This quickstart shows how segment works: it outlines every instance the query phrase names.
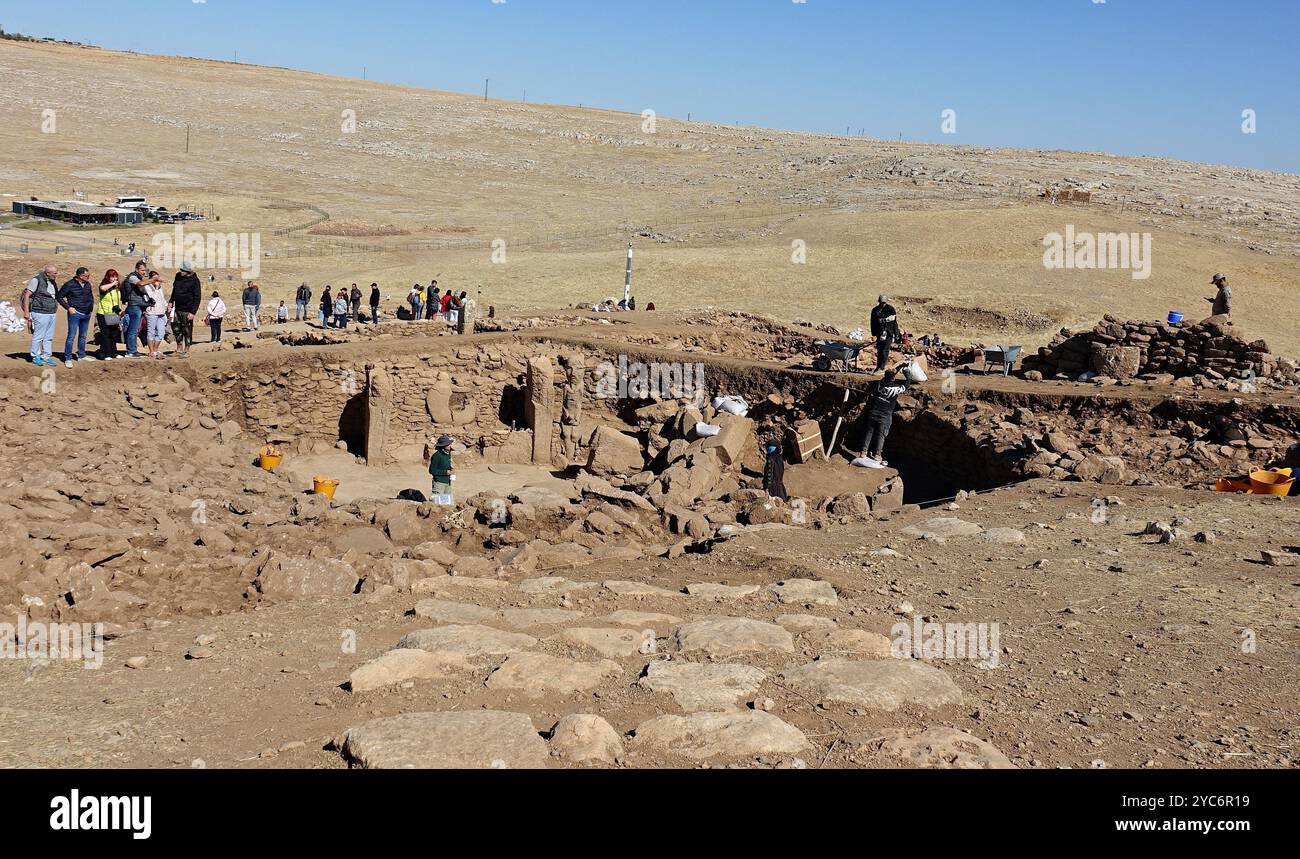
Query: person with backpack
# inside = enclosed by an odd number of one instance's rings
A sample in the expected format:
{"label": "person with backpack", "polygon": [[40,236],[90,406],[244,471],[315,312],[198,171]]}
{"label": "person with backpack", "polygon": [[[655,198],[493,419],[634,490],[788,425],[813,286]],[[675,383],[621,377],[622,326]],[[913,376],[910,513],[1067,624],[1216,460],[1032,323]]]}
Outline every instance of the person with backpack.
{"label": "person with backpack", "polygon": [[349,307],[350,305],[348,293],[345,288],[340,288],[335,299],[333,310],[335,327],[341,329],[347,329]]}
{"label": "person with backpack", "polygon": [[145,313],[148,307],[148,297],[145,291],[144,285],[148,278],[147,267],[143,262],[139,262],[132,273],[127,278],[123,287],[123,297],[126,309],[124,338],[126,349],[125,358],[131,359],[140,357],[139,348]]}
{"label": "person with backpack", "polygon": [[242,302],[246,327],[253,330],[259,330],[259,316],[262,300],[259,287],[255,282],[249,281],[242,294]]}
{"label": "person with backpack", "polygon": [[439,311],[446,322],[451,323],[451,307],[454,297],[452,291],[449,287],[441,298],[440,301]]}
{"label": "person with backpack", "polygon": [[147,301],[145,320],[147,349],[149,357],[159,359],[164,357],[162,349],[166,334],[168,318],[168,304],[159,273],[155,271],[149,271],[147,280],[143,285]]}
{"label": "person with backpack", "polygon": [[99,347],[99,358],[104,361],[111,361],[118,356],[117,346],[121,339],[121,326],[122,300],[118,273],[110,268],[104,275],[99,286],[95,308]]}
{"label": "person with backpack", "polygon": [[330,285],[326,284],[321,295],[319,307],[319,317],[321,325],[326,328],[332,327],[333,297]]}
{"label": "person with backpack", "polygon": [[422,312],[423,303],[422,298],[423,292],[419,284],[414,284],[407,298],[412,314],[411,321],[420,321],[422,317]]}
{"label": "person with backpack", "polygon": [[353,283],[349,295],[353,323],[360,323],[359,317],[362,300],[362,293],[358,285],[359,284]]}
{"label": "person with backpack", "polygon": [[883,458],[885,443],[892,426],[892,422],[898,399],[907,389],[907,382],[905,378],[900,378],[896,370],[887,370],[882,379],[874,383],[870,389],[866,410],[867,427],[862,447],[864,454],[874,460],[882,467],[889,465]]}
{"label": "person with backpack", "polygon": [[205,319],[210,327],[210,342],[215,343],[221,343],[222,327],[227,308],[218,291],[213,291],[207,305]]}
{"label": "person with backpack", "polygon": [[169,302],[169,310],[174,311],[173,324],[173,333],[175,337],[178,357],[188,358],[190,348],[193,342],[193,320],[199,308],[202,289],[200,280],[189,262],[183,262],[180,270],[175,277]]}
{"label": "person with backpack", "polygon": [[308,320],[307,309],[311,299],[311,290],[305,282],[297,288],[295,296],[296,309],[295,312],[295,321],[304,321]]}
{"label": "person with backpack", "polygon": [[72,368],[74,358],[73,347],[74,337],[77,344],[76,360],[81,361],[86,359],[85,348],[95,301],[93,289],[90,284],[90,273],[88,268],[79,267],[74,278],[65,283],[59,290],[56,296],[58,302],[67,312],[68,325],[63,356],[66,367]]}
{"label": "person with backpack", "polygon": [[439,294],[438,283],[436,279],[431,281],[426,291],[425,310],[425,316],[426,320],[432,320],[440,310],[439,301],[440,301]]}
{"label": "person with backpack", "polygon": [[369,299],[370,313],[370,318],[371,324],[377,323],[379,318],[380,290],[377,283],[372,283]]}
{"label": "person with backpack", "polygon": [[26,284],[20,296],[20,309],[31,335],[31,360],[34,365],[55,367],[57,363],[52,357],[52,344],[59,305],[57,296],[59,291],[56,281],[58,270],[56,266],[48,265]]}

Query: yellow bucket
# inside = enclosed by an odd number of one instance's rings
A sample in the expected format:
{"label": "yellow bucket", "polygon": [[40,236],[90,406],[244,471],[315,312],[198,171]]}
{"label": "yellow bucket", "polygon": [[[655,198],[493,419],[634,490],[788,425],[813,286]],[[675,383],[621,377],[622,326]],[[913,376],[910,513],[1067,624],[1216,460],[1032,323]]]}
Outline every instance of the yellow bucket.
{"label": "yellow bucket", "polygon": [[1295,481],[1289,474],[1277,469],[1267,471],[1252,471],[1250,475],[1252,494],[1262,495],[1285,496],[1289,494]]}
{"label": "yellow bucket", "polygon": [[282,453],[277,449],[268,445],[260,449],[260,467],[267,471],[271,471],[280,465],[283,459]]}
{"label": "yellow bucket", "polygon": [[324,495],[332,500],[339,485],[339,481],[322,476],[317,476],[313,478],[313,489],[314,493]]}
{"label": "yellow bucket", "polygon": [[1220,492],[1243,493],[1250,493],[1252,490],[1252,486],[1249,480],[1241,477],[1229,477],[1227,478],[1218,478],[1216,485],[1216,491]]}

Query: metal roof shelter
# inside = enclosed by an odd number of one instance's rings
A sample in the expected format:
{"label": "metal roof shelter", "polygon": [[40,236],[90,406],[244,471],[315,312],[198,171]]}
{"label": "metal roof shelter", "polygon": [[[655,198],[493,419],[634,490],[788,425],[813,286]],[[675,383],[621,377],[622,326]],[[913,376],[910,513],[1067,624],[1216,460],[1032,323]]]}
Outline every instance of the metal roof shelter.
{"label": "metal roof shelter", "polygon": [[138,211],[90,204],[79,201],[30,201],[13,201],[12,208],[15,214],[79,224],[139,224],[143,222],[143,213]]}

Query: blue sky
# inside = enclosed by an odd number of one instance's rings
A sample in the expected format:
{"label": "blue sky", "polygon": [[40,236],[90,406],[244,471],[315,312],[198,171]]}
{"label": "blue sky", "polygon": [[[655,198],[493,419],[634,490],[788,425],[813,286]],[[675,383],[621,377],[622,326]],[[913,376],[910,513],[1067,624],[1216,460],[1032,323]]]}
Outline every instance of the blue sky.
{"label": "blue sky", "polygon": [[[116,4],[99,0],[0,0],[0,25],[9,30],[147,52],[229,59],[361,77],[434,88],[481,93],[487,77],[496,97],[593,106],[723,122],[842,134],[847,129],[885,138],[1155,155],[1300,173],[1300,0],[866,0],[434,0],[132,0]],[[941,134],[941,113],[956,110],[956,135]],[[1256,111],[1257,133],[1242,134],[1242,111]]]}

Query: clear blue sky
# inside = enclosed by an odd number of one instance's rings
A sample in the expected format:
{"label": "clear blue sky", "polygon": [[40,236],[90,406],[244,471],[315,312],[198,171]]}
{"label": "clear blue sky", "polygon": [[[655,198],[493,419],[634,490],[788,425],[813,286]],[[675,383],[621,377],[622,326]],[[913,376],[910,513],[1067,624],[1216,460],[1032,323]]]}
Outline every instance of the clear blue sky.
{"label": "clear blue sky", "polygon": [[[1300,0],[786,0],[316,0],[38,0],[0,0],[0,25],[8,30],[148,52],[231,59],[360,77],[364,65],[370,79],[478,93],[488,77],[496,97],[584,105],[708,120],[843,134],[846,128],[885,138],[1145,154],[1300,172]],[[941,111],[951,108],[957,113],[957,135],[941,134]],[[1243,109],[1257,114],[1257,134],[1241,133]]]}

